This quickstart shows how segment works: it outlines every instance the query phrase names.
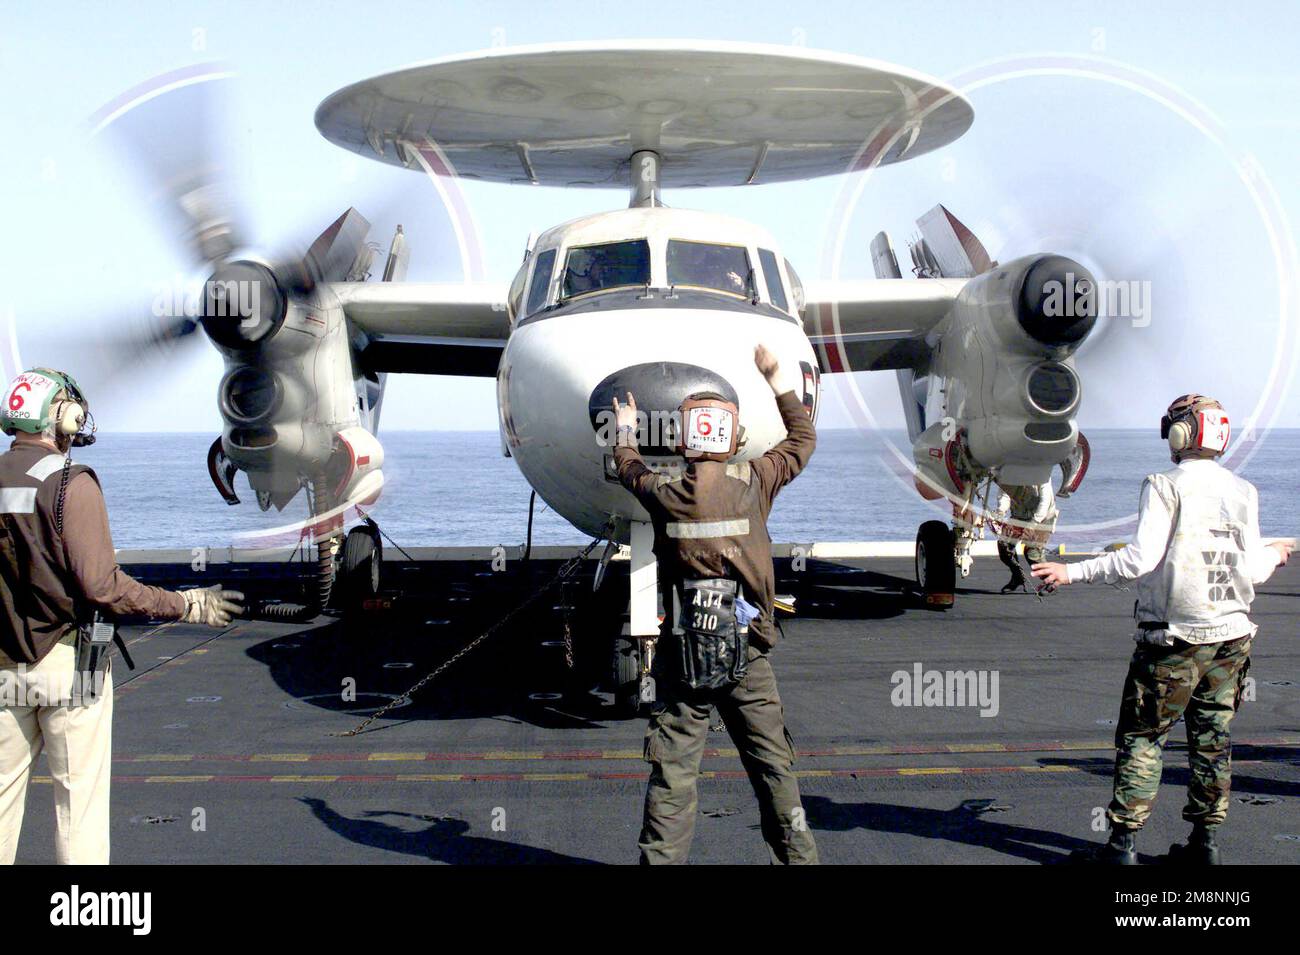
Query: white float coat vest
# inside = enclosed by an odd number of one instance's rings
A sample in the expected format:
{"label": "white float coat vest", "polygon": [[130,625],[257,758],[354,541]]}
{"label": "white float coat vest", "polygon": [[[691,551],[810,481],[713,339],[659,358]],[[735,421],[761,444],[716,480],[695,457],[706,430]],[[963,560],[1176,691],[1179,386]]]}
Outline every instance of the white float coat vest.
{"label": "white float coat vest", "polygon": [[1136,618],[1139,623],[1167,622],[1167,634],[1193,644],[1219,642],[1254,634],[1256,628],[1247,616],[1255,593],[1248,545],[1259,546],[1257,524],[1257,493],[1253,485],[1221,466],[1177,468],[1148,476],[1148,482],[1172,514],[1172,526],[1165,556],[1153,571],[1138,578]]}

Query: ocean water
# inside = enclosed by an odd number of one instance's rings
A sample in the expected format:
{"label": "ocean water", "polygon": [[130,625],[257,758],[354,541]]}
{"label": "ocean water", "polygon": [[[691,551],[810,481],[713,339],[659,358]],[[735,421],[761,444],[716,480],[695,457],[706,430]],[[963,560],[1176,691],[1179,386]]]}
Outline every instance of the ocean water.
{"label": "ocean water", "polygon": [[[496,432],[382,432],[386,455],[384,495],[371,512],[388,535],[402,546],[519,544],[525,539],[529,488],[512,460],[502,457]],[[122,548],[248,545],[240,533],[267,531],[307,516],[301,494],[283,513],[259,511],[242,475],[236,481],[243,503],[228,507],[210,483],[205,465],[211,434],[106,434],[93,446],[75,451],[74,458],[95,468],[105,490],[115,544]],[[774,541],[913,540],[920,521],[946,516],[941,508],[922,501],[898,470],[896,452],[911,458],[904,431],[823,430],[810,468],[781,493],[769,524]],[[1170,466],[1163,440],[1149,430],[1105,430],[1089,433],[1094,459],[1080,491],[1062,503],[1057,539],[1088,546],[1124,539],[1131,530],[1124,522],[1135,513],[1142,476]],[[1300,529],[1293,517],[1300,484],[1300,430],[1275,430],[1262,437],[1248,463],[1238,471],[1260,489],[1262,533],[1293,537]],[[534,543],[582,543],[587,539],[538,499]]]}

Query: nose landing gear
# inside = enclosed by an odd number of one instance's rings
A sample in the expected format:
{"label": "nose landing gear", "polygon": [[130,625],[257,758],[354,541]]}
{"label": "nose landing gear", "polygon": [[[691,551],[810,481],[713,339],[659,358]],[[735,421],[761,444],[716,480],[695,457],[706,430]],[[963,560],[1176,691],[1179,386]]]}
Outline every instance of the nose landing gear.
{"label": "nose landing gear", "polygon": [[614,678],[615,682],[615,705],[620,715],[631,717],[647,710],[656,700],[656,683],[651,673],[656,640],[659,634],[659,596],[657,566],[653,551],[653,527],[648,523],[632,522],[630,529],[630,560],[628,617],[621,634],[615,642]]}

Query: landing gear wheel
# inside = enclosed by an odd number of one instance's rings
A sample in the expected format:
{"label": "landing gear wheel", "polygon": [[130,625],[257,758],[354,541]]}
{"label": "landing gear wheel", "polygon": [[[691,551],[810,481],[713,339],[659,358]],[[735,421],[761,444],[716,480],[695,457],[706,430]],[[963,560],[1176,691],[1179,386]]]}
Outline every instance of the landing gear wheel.
{"label": "landing gear wheel", "polygon": [[627,635],[620,635],[614,642],[614,703],[617,716],[624,718],[634,718],[641,712],[641,640]]}
{"label": "landing gear wheel", "polygon": [[955,541],[953,530],[945,523],[937,520],[924,522],[919,529],[916,541],[916,578],[926,606],[942,609],[952,606],[955,598],[956,576]]}
{"label": "landing gear wheel", "polygon": [[339,598],[338,605],[345,613],[350,614],[360,611],[366,601],[377,596],[379,592],[382,561],[382,542],[376,525],[371,521],[353,528],[348,534],[343,547],[336,585]]}

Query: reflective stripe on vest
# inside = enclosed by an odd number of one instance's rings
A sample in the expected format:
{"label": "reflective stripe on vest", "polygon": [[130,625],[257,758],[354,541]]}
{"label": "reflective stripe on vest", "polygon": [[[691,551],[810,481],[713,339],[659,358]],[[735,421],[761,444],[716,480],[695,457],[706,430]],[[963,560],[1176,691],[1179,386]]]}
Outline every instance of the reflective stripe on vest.
{"label": "reflective stripe on vest", "polygon": [[34,513],[38,488],[11,488],[0,488],[0,513],[11,514],[29,514]]}
{"label": "reflective stripe on vest", "polygon": [[27,475],[41,482],[57,471],[62,469],[66,461],[65,456],[55,453],[51,453],[41,459],[27,471]]}
{"label": "reflective stripe on vest", "polygon": [[750,522],[747,518],[728,520],[691,522],[668,522],[665,527],[668,537],[676,539],[695,539],[742,536],[750,534]]}

